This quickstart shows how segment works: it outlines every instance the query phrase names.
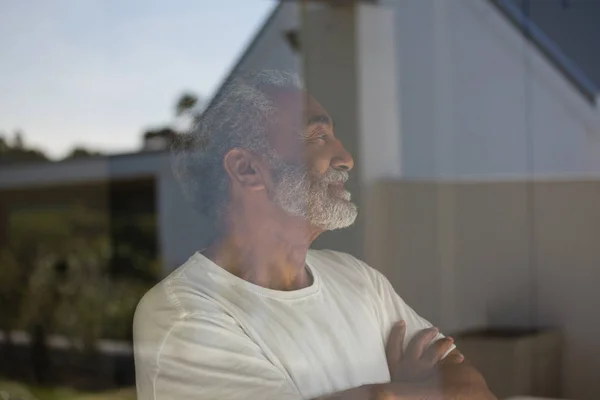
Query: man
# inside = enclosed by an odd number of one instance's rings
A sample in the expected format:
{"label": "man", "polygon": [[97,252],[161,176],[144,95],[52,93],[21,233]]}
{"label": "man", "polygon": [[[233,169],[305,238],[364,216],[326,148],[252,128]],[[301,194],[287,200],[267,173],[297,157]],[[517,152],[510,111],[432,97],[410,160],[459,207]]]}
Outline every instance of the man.
{"label": "man", "polygon": [[309,251],[310,243],[324,231],[347,227],[355,221],[357,210],[344,186],[354,161],[334,134],[332,119],[320,104],[303,90],[296,77],[273,70],[237,78],[230,83],[175,150],[174,170],[194,208],[208,216],[214,226],[215,238],[210,246],[194,255],[147,294],[140,302],[133,322],[138,398],[142,400],[193,399],[249,399],[272,400],[330,399],[493,399],[479,373],[466,363],[451,342],[405,304],[384,276],[350,255],[332,251]]}

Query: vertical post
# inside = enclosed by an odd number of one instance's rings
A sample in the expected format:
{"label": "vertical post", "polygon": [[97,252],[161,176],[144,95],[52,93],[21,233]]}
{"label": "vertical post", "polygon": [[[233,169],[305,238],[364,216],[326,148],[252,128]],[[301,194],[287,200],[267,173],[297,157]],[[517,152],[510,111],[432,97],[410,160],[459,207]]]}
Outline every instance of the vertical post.
{"label": "vertical post", "polygon": [[314,244],[315,248],[330,248],[351,253],[358,257],[362,257],[363,229],[363,216],[361,212],[363,208],[361,175],[360,171],[364,161],[360,160],[359,133],[359,114],[357,65],[356,26],[356,6],[351,1],[338,5],[308,3],[303,5],[301,30],[303,76],[308,92],[318,100],[329,112],[335,123],[335,134],[355,159],[355,167],[347,186],[360,210],[358,219],[354,226],[332,234],[328,232],[320,236]]}
{"label": "vertical post", "polygon": [[370,252],[366,236],[366,225],[369,218],[367,205],[371,187],[379,180],[392,177],[399,177],[401,172],[400,107],[398,96],[396,43],[393,10],[383,6],[349,1],[320,4],[302,2],[301,25],[303,75],[308,90],[331,113],[336,125],[336,135],[355,159],[355,168],[348,186],[359,209],[359,217],[353,227],[331,235],[325,234],[315,242],[316,247],[328,247],[349,252],[358,257],[369,259]]}

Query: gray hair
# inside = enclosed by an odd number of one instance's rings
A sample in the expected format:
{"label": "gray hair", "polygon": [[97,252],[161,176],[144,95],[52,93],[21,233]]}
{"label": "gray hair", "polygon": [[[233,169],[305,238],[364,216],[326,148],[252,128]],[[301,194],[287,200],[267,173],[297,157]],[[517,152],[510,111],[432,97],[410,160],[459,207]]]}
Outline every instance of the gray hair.
{"label": "gray hair", "polygon": [[207,216],[218,229],[229,202],[228,179],[222,164],[224,155],[232,148],[246,149],[260,155],[270,155],[273,151],[266,137],[267,124],[272,122],[276,117],[276,107],[264,91],[268,89],[302,89],[302,83],[297,75],[279,71],[269,70],[238,75],[231,80],[198,119],[188,133],[179,135],[172,146],[173,160],[173,172],[180,183],[184,194],[195,210]]}

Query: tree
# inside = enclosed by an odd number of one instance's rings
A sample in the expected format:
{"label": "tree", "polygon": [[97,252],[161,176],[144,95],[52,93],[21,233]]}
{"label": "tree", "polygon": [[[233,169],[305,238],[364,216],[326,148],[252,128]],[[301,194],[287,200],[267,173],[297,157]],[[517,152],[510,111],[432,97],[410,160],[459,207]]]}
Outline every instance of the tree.
{"label": "tree", "polygon": [[176,111],[176,116],[180,116],[193,109],[198,102],[198,98],[196,95],[189,93],[183,93],[177,102],[175,107]]}
{"label": "tree", "polygon": [[8,151],[10,147],[6,140],[5,135],[6,135],[5,132],[0,132],[0,155],[3,153]]}
{"label": "tree", "polygon": [[13,146],[14,149],[19,150],[24,150],[25,148],[23,134],[20,130],[17,130],[14,135]]}
{"label": "tree", "polygon": [[175,120],[173,124],[168,125],[158,128],[146,130],[143,134],[143,150],[162,150],[170,148],[176,138],[184,132],[188,131],[192,125],[202,113],[206,104],[205,100],[190,92],[184,92],[175,103]]}
{"label": "tree", "polygon": [[76,159],[84,158],[89,157],[98,156],[102,155],[102,153],[97,151],[94,151],[86,149],[80,146],[77,146],[73,148],[63,160]]}
{"label": "tree", "polygon": [[14,138],[11,142],[5,139],[3,135],[0,135],[0,165],[14,164],[18,163],[42,161],[49,161],[48,157],[40,150],[33,148],[28,148],[25,143],[24,134],[20,131],[16,131],[14,134]]}
{"label": "tree", "polygon": [[[132,213],[126,208],[120,207],[118,219],[109,218],[108,210],[96,209],[75,203],[68,207],[51,208],[28,207],[10,212],[11,223],[8,239],[0,245],[0,329],[6,334],[14,329],[30,331],[33,343],[31,365],[38,383],[43,383],[45,377],[53,372],[49,368],[51,356],[47,347],[47,337],[51,334],[63,334],[82,349],[93,351],[98,338],[131,340],[131,323],[136,305],[141,297],[157,281],[160,262],[151,248],[156,230],[156,221],[153,215]],[[129,271],[115,270],[115,264],[121,262],[133,266]],[[120,238],[132,236],[131,240],[114,240],[115,235]],[[5,357],[12,356],[9,348]]]}

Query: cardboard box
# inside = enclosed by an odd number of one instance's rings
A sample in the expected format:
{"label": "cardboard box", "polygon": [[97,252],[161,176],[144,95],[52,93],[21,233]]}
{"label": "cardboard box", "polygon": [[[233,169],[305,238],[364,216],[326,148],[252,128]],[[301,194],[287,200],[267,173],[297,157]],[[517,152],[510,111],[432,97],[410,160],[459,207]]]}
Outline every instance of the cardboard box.
{"label": "cardboard box", "polygon": [[559,398],[561,394],[561,365],[563,341],[562,335],[555,331],[533,331],[498,329],[486,329],[456,335],[456,343],[458,348],[465,356],[484,376],[492,392],[500,399],[515,396],[534,396],[550,398]]}

